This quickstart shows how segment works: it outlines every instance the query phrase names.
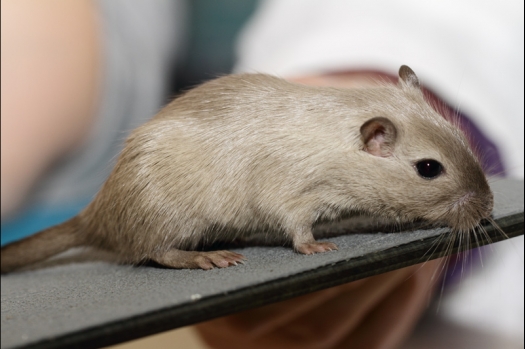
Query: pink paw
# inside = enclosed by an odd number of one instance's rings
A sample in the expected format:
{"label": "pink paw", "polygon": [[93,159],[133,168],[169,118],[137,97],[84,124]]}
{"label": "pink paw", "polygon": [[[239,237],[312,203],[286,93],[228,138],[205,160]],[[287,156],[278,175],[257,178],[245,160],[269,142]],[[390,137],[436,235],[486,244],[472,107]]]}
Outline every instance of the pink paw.
{"label": "pink paw", "polygon": [[240,254],[228,251],[222,250],[223,251],[201,252],[194,257],[194,261],[199,268],[207,270],[216,267],[223,268],[227,267],[231,265],[237,265],[237,263],[244,263],[245,257]]}
{"label": "pink paw", "polygon": [[338,246],[333,243],[327,242],[313,242],[309,243],[304,243],[297,246],[295,246],[295,250],[300,253],[305,254],[311,254],[325,252],[329,251],[338,250]]}

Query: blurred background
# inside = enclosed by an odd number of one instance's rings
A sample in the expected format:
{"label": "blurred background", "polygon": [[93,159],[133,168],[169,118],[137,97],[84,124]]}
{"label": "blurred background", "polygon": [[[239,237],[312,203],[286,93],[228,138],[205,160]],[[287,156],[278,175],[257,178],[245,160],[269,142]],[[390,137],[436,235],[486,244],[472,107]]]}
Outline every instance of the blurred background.
{"label": "blurred background", "polygon": [[[48,162],[35,169],[35,175],[21,184],[11,179],[21,174],[20,159],[43,158],[48,155],[38,153],[41,145],[31,146],[32,136],[19,134],[11,121],[21,104],[2,104],[2,193],[20,185],[21,189],[10,197],[2,195],[2,244],[21,238],[74,215],[88,202],[106,177],[128,131],[149,118],[171,98],[208,79],[233,72],[266,72],[285,77],[295,77],[369,69],[395,75],[400,64],[408,64],[415,70],[422,82],[452,107],[464,112],[494,144],[502,159],[507,177],[523,178],[523,2],[514,0],[502,1],[444,1],[437,3],[410,1],[292,1],[217,0],[159,1],[128,0],[124,1],[95,1],[95,10],[102,27],[102,73],[97,83],[102,86],[97,98],[94,120],[85,124],[87,138],[73,147],[71,142],[48,157]],[[455,283],[440,294],[403,348],[524,348],[523,237],[496,244],[485,253],[483,267],[478,262]],[[206,348],[191,328],[185,328],[113,347],[118,348]],[[16,11],[5,11],[2,4],[2,47],[2,101],[11,97],[3,88],[12,86],[9,70],[12,58],[9,43],[9,19],[18,18]],[[21,146],[14,139],[18,137],[28,146],[27,154],[17,153]],[[124,116],[115,122],[117,114]]]}

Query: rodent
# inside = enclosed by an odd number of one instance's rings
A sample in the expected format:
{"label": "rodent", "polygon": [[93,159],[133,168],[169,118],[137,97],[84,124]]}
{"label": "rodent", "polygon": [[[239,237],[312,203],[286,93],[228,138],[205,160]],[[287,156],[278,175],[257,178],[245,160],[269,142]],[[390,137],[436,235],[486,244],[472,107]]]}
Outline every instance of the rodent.
{"label": "rodent", "polygon": [[1,253],[1,272],[6,273],[47,258],[72,247],[86,245],[114,252],[128,263],[139,263],[149,260],[174,268],[201,268],[226,267],[243,261],[243,255],[227,251],[193,251],[198,244],[247,236],[255,232],[285,236],[299,253],[308,254],[336,250],[335,243],[315,241],[311,228],[322,219],[335,219],[348,212],[362,212],[402,222],[421,220],[449,225],[453,231],[468,232],[492,212],[493,196],[482,169],[462,132],[439,114],[425,100],[417,76],[408,66],[400,66],[398,83],[371,88],[348,89],[300,85],[272,76],[261,74],[228,75],[205,83],[176,98],[151,119],[130,134],[112,172],[92,202],[74,218],[27,238],[3,247]]}

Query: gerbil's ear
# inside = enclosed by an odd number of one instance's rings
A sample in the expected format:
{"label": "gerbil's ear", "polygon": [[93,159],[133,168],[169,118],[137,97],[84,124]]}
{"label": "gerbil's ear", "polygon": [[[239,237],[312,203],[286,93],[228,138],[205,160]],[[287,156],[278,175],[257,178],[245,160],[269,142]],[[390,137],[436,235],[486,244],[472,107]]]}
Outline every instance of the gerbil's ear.
{"label": "gerbil's ear", "polygon": [[397,130],[393,123],[388,119],[384,117],[375,117],[365,122],[360,129],[361,137],[365,151],[375,156],[386,157],[392,155],[397,135]]}
{"label": "gerbil's ear", "polygon": [[405,65],[402,65],[399,70],[399,83],[401,87],[407,86],[412,88],[419,89],[420,89],[420,86],[419,79],[411,68]]}

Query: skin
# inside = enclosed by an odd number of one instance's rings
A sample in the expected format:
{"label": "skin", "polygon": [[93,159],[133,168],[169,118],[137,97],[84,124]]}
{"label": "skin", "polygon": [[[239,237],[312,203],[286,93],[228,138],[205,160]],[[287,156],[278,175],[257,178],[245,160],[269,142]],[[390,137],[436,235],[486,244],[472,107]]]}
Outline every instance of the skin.
{"label": "skin", "polygon": [[441,260],[435,260],[426,263],[401,269],[270,305],[198,324],[196,328],[207,344],[216,349],[266,348],[287,349],[301,348],[308,349],[357,348],[384,349],[397,348],[410,333],[420,316],[426,308],[437,283]]}
{"label": "skin", "polygon": [[71,1],[49,0],[44,2],[36,0],[2,0],[1,5],[1,38],[2,42],[1,61],[1,99],[1,214],[3,219],[13,213],[39,177],[57,160],[71,150],[81,146],[95,118],[97,99],[98,78],[100,73],[100,45],[94,4],[90,1]]}
{"label": "skin", "polygon": [[[100,70],[100,46],[95,8],[92,2],[80,0],[74,1],[2,0],[2,137],[1,208],[2,218],[14,212],[39,177],[56,161],[73,149],[81,146],[96,116]],[[297,333],[306,330],[308,334],[291,342],[298,347],[315,344],[342,345],[349,341],[359,347],[392,347],[406,336],[422,310],[433,284],[430,280],[436,269],[435,263],[428,263],[413,275],[415,267],[397,271],[330,289],[277,304],[203,324],[198,327],[208,342],[219,348],[225,345],[224,334],[234,335],[237,342],[255,348],[262,335],[278,348],[291,344],[287,333]],[[341,80],[335,76],[323,77],[305,77],[302,82],[314,84],[350,84],[357,86],[365,81],[346,76]],[[320,319],[330,319],[333,326],[314,332],[307,329],[320,327]],[[366,328],[375,328],[378,332],[368,332]],[[255,336],[246,335],[255,332]]]}

